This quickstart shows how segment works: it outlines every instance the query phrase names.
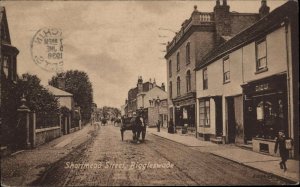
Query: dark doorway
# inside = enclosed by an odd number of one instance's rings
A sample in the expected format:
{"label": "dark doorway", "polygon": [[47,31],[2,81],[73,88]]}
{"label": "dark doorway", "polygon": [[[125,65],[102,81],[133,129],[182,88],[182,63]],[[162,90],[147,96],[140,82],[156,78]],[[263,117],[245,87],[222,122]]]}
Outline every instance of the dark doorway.
{"label": "dark doorway", "polygon": [[234,105],[234,101],[233,97],[229,97],[231,98],[227,98],[227,102],[228,116],[227,121],[228,119],[228,143],[235,143],[235,114]]}
{"label": "dark doorway", "polygon": [[221,137],[223,134],[223,130],[222,115],[222,97],[216,97],[214,98],[216,109],[216,135],[217,137]]}
{"label": "dark doorway", "polygon": [[175,110],[175,126],[182,126],[183,125],[182,122],[182,111],[183,113],[182,107],[176,107]]}

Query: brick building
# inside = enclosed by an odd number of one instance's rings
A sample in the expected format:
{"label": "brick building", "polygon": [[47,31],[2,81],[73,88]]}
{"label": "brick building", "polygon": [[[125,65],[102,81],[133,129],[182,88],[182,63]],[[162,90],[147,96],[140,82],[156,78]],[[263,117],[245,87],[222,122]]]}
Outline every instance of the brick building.
{"label": "brick building", "polygon": [[223,0],[222,6],[219,0],[217,0],[213,12],[201,12],[197,10],[197,6],[195,6],[190,18],[184,21],[181,28],[170,43],[169,42],[166,48],[167,52],[165,56],[167,63],[167,82],[169,93],[169,97],[168,101],[169,105],[169,116],[173,119],[176,126],[182,126],[187,123],[191,129],[196,128],[196,80],[195,71],[196,63],[200,61],[206,54],[255,22],[263,15],[268,12],[268,8],[265,5],[265,1],[263,0],[259,13],[246,13],[230,12],[230,7],[227,3],[227,0]]}

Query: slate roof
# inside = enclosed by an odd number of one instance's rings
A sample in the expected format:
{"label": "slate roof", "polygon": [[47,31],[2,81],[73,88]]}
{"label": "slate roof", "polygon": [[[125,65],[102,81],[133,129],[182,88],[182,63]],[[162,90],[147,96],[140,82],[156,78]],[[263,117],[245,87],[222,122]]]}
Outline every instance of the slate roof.
{"label": "slate roof", "polygon": [[239,33],[232,38],[227,41],[214,49],[203,57],[200,61],[197,62],[195,70],[198,70],[219,59],[231,52],[253,41],[258,38],[266,35],[266,33],[270,32],[284,21],[286,17],[293,17],[298,16],[298,3],[294,1],[289,1],[281,6],[275,9],[267,15],[249,27]]}
{"label": "slate roof", "polygon": [[44,87],[46,88],[46,89],[55,96],[68,96],[70,97],[74,95],[72,94],[62,90],[49,85],[48,85]]}

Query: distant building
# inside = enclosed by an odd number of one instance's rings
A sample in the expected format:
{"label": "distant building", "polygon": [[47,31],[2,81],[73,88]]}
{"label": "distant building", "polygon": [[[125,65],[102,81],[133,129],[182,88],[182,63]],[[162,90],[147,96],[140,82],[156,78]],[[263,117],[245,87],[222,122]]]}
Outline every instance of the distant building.
{"label": "distant building", "polygon": [[165,90],[164,82],[161,87],[160,87],[155,84],[153,84],[153,88],[146,92],[140,92],[137,96],[137,105],[139,109],[143,109],[145,112],[145,116],[148,121],[148,125],[151,126],[155,126],[158,120],[166,127],[168,123],[168,112],[167,97],[168,97],[167,93]]}
{"label": "distant building", "polygon": [[[142,111],[146,121],[147,121],[149,126],[155,126],[159,119],[162,123],[162,124],[166,126],[168,121],[167,102],[167,93],[165,90],[165,86],[163,82],[161,87],[157,85],[155,79],[152,81],[151,79],[144,83],[141,75],[140,77],[139,75],[136,87],[129,90],[128,93],[128,99],[125,100],[124,110],[125,116],[130,117],[135,113]],[[158,98],[160,102],[158,104]]]}
{"label": "distant building", "polygon": [[216,0],[216,4],[214,8],[213,12],[201,12],[197,10],[197,6],[195,6],[190,18],[184,21],[180,30],[176,34],[171,42],[169,42],[166,48],[166,53],[165,57],[167,62],[167,82],[169,94],[168,100],[169,106],[169,115],[174,121],[176,126],[182,126],[186,123],[191,129],[196,128],[196,117],[197,113],[196,104],[196,78],[194,69],[195,69],[197,63],[209,52],[228,40],[241,31],[260,19],[260,17],[267,13],[269,9],[264,4],[265,1],[262,1],[262,5],[259,11],[261,13],[247,13],[229,12],[230,8],[226,0],[223,0],[223,5],[220,4],[220,0]]}
{"label": "distant building", "polygon": [[70,110],[72,110],[74,106],[73,94],[69,93],[65,91],[54,87],[49,85],[48,85],[44,87],[46,88],[46,89],[58,99],[59,105],[61,107],[66,107]]}
{"label": "distant building", "polygon": [[126,115],[130,117],[132,116],[134,112],[136,112],[138,108],[137,95],[140,94],[144,93],[148,91],[153,88],[153,85],[155,85],[155,79],[153,83],[152,84],[151,80],[147,82],[144,83],[142,78],[143,77],[139,76],[137,84],[137,86],[133,88],[128,91],[128,98],[126,102],[127,102],[127,111]]}
{"label": "distant building", "polygon": [[1,61],[0,70],[0,78],[1,76],[0,89],[1,94],[0,102],[1,114],[0,119],[1,137],[0,135],[1,146],[6,145],[10,143],[14,137],[14,126],[16,123],[17,99],[19,102],[20,98],[16,98],[15,91],[14,93],[14,88],[16,88],[16,82],[18,77],[17,74],[17,56],[19,52],[17,48],[12,45],[9,31],[8,22],[6,15],[6,11],[4,7],[0,6],[0,41],[1,39],[0,46],[0,63]]}
{"label": "distant building", "polygon": [[125,109],[126,105],[122,105],[120,109],[121,113],[121,116],[124,116],[125,114]]}

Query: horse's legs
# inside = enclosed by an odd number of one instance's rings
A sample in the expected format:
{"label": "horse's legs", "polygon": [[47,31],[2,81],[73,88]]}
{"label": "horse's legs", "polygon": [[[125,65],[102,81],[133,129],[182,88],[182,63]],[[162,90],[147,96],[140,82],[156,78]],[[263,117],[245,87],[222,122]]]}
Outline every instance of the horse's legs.
{"label": "horse's legs", "polygon": [[142,141],[144,141],[145,140],[146,130],[147,129],[143,129],[142,132]]}
{"label": "horse's legs", "polygon": [[137,141],[139,141],[140,136],[141,132],[139,129],[137,132],[137,139],[136,137]]}
{"label": "horse's legs", "polygon": [[133,141],[135,141],[136,137],[136,132],[134,131],[132,131],[133,135]]}
{"label": "horse's legs", "polygon": [[124,133],[123,129],[122,131],[121,129],[121,136],[123,142]]}

